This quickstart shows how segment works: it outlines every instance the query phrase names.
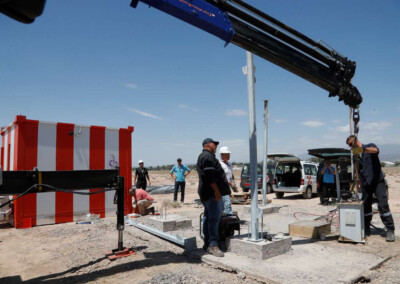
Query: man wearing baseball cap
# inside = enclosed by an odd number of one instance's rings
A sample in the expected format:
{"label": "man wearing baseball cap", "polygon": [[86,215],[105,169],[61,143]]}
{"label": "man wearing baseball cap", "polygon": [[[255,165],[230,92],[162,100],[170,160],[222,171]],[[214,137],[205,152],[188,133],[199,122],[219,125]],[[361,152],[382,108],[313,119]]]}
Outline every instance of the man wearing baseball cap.
{"label": "man wearing baseball cap", "polygon": [[201,201],[204,206],[203,231],[204,233],[204,244],[203,249],[208,251],[211,254],[217,257],[223,257],[224,253],[219,249],[218,228],[222,213],[223,207],[221,199],[222,195],[228,195],[231,193],[229,185],[226,178],[225,173],[215,155],[219,142],[207,137],[202,143],[203,149],[202,153],[199,155],[196,167],[199,177],[199,184],[198,191]]}
{"label": "man wearing baseball cap", "polygon": [[147,184],[146,177],[150,186],[151,184],[147,168],[144,167],[144,163],[143,160],[139,160],[138,162],[139,168],[136,169],[134,179],[134,183],[136,186],[136,188],[140,188],[141,189],[146,190]]}

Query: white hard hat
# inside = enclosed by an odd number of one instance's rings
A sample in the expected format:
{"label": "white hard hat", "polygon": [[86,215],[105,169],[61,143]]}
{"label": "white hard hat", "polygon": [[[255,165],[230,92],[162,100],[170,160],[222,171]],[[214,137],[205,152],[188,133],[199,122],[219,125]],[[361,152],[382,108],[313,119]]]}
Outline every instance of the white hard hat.
{"label": "white hard hat", "polygon": [[143,160],[139,160],[138,163],[139,164],[144,163]]}
{"label": "white hard hat", "polygon": [[220,154],[230,154],[231,153],[228,147],[226,146],[224,146],[220,148]]}

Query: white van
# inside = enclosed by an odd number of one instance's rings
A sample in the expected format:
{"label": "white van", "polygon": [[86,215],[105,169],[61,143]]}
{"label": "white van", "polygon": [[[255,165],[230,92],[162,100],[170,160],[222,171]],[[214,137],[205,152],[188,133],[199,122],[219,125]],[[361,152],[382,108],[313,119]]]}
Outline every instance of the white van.
{"label": "white van", "polygon": [[295,155],[283,153],[285,154],[269,154],[268,158],[276,162],[276,166],[273,184],[273,189],[277,198],[282,198],[285,193],[301,193],[304,198],[308,199],[312,197],[312,195],[317,193],[317,179],[318,165],[315,163],[302,161],[300,158]]}

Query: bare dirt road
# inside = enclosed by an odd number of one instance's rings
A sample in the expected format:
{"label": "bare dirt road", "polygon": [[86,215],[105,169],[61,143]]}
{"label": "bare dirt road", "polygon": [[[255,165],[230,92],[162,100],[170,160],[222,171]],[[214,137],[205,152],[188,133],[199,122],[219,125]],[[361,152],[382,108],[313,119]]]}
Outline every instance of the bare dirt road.
{"label": "bare dirt road", "polygon": [[[260,283],[249,275],[216,269],[191,255],[185,254],[182,249],[130,226],[126,226],[124,237],[124,245],[135,249],[136,255],[109,262],[104,256],[107,251],[117,246],[116,218],[108,218],[94,224],[80,225],[73,223],[37,227],[18,231],[3,224],[0,229],[0,283],[151,283]],[[380,266],[366,272],[364,277],[373,283],[400,283],[400,239],[393,243],[385,243],[382,230],[372,229],[373,234],[366,244],[358,244],[338,243],[335,238],[324,241],[323,245],[330,249],[338,247],[377,255],[385,259]],[[294,212],[304,212],[324,215],[332,208],[319,205],[319,198],[302,199],[301,195],[292,194],[276,200],[274,194],[269,194],[268,198],[272,200],[272,204],[286,205],[277,216],[271,215],[265,223],[265,227],[276,227],[280,217],[293,217]],[[197,174],[193,173],[187,177],[185,204],[168,208],[169,212],[183,215],[193,219],[193,228],[188,232],[197,235],[199,224],[198,217],[203,208],[192,201],[197,200]],[[385,169],[390,188],[390,204],[397,228],[400,228],[400,167]],[[150,172],[153,185],[173,184],[169,174],[165,172]],[[173,200],[173,194],[153,195],[157,201],[154,207],[159,207],[167,200]],[[239,212],[243,220],[249,219],[249,214],[244,210],[243,205],[234,205],[233,209]],[[374,222],[375,227],[383,227],[378,215],[374,215]],[[290,283],[291,279],[282,278],[284,283]],[[336,269],[333,264],[328,269]],[[198,244],[201,245],[201,241],[198,237]]]}

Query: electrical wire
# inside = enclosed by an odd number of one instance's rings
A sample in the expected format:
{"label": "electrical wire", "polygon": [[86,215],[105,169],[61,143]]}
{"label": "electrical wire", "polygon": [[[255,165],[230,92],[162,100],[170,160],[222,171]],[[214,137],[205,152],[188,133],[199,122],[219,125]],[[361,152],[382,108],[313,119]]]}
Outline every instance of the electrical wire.
{"label": "electrical wire", "polygon": [[33,185],[24,192],[19,195],[11,200],[8,201],[3,204],[0,205],[0,209],[1,208],[7,205],[17,199],[29,193],[29,191],[30,191],[35,188],[36,188],[36,185]]}
{"label": "electrical wire", "polygon": [[82,195],[92,195],[109,191],[113,191],[119,189],[116,187],[108,188],[104,188],[104,189],[92,192],[80,192],[76,190],[68,189],[64,189],[50,185],[44,184],[38,184],[35,186],[39,186],[46,187],[53,190],[57,192],[62,192],[75,194]]}
{"label": "electrical wire", "polygon": [[21,197],[27,194],[32,190],[40,186],[49,188],[50,189],[56,192],[62,192],[74,194],[83,195],[92,195],[101,193],[109,191],[113,191],[119,189],[116,187],[108,188],[104,188],[104,189],[92,192],[80,192],[76,190],[71,190],[59,188],[51,185],[43,184],[35,184],[19,195],[11,200],[8,201],[3,204],[0,205],[0,209],[1,208],[7,205]]}

